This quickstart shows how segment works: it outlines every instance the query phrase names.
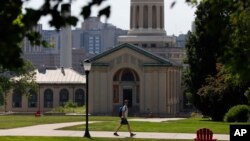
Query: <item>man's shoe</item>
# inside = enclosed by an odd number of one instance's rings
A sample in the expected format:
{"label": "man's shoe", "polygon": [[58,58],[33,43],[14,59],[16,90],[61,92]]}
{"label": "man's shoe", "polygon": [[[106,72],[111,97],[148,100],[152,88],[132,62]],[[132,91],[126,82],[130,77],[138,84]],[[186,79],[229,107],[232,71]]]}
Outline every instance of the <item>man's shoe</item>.
{"label": "man's shoe", "polygon": [[136,134],[131,133],[130,136],[131,137],[135,136]]}
{"label": "man's shoe", "polygon": [[119,136],[116,131],[114,134],[115,136]]}

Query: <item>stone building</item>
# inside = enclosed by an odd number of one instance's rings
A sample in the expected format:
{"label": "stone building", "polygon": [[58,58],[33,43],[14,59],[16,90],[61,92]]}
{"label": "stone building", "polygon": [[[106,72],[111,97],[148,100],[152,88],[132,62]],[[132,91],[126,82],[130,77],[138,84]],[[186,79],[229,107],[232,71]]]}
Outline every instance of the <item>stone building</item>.
{"label": "stone building", "polygon": [[79,106],[85,105],[85,76],[78,73],[71,69],[65,68],[59,68],[51,67],[49,68],[41,68],[38,70],[36,70],[36,81],[39,87],[37,92],[31,92],[31,94],[28,98],[26,95],[23,95],[14,89],[8,94],[7,101],[6,110],[3,105],[0,109],[0,111],[5,111],[3,110],[14,112],[35,112],[39,110],[44,113],[50,111],[54,108],[61,106],[63,106],[66,102],[70,101],[74,102]]}
{"label": "stone building", "polygon": [[165,27],[164,18],[164,0],[131,0],[130,14],[130,30],[128,31],[128,35],[124,36],[120,36],[118,39],[119,44],[125,43],[129,43],[143,48],[153,53],[163,57],[177,62],[181,64],[186,54],[184,48],[177,47],[176,37],[174,36],[167,36],[166,32],[164,28]]}
{"label": "stone building", "polygon": [[119,106],[123,103],[124,99],[128,99],[129,101],[130,114],[137,115],[142,115],[150,113],[160,116],[173,116],[177,114],[181,111],[183,102],[183,92],[181,84],[182,62],[185,55],[185,50],[182,48],[176,47],[176,37],[172,36],[167,36],[164,27],[164,0],[131,0],[130,30],[128,31],[128,35],[119,37],[118,39],[119,45],[90,59],[93,64],[89,79],[90,105],[90,112],[93,114],[112,114],[116,113]]}
{"label": "stone building", "polygon": [[172,61],[166,59],[153,54],[139,47],[126,43],[89,59],[92,63],[92,67],[89,78],[90,114],[117,114],[117,109],[122,104],[125,99],[129,100],[130,114],[137,115],[142,115],[147,114],[151,111],[154,115],[163,116],[175,115],[180,111],[182,98],[181,93],[181,66]]}

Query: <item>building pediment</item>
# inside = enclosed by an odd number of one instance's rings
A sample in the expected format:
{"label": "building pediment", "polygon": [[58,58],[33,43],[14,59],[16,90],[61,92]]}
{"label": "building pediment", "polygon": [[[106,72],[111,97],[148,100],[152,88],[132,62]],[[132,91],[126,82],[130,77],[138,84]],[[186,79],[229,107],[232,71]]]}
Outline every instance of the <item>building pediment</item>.
{"label": "building pediment", "polygon": [[100,54],[94,57],[89,59],[92,62],[93,66],[109,66],[113,64],[126,63],[139,64],[145,66],[177,66],[176,63],[156,55],[141,48],[127,43],[125,43],[118,46]]}

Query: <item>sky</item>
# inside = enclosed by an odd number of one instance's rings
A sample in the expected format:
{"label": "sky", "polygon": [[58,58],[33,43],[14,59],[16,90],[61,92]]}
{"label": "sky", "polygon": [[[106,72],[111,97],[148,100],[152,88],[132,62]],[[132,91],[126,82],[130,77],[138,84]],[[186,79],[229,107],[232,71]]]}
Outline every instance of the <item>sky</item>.
{"label": "sky", "polygon": [[[185,0],[164,0],[165,2],[165,29],[167,33],[167,35],[175,35],[184,34],[191,30],[191,25],[195,18],[194,13],[196,9],[186,3],[185,4]],[[97,16],[97,11],[106,6],[109,5],[111,6],[111,14],[107,22],[112,24],[119,28],[127,30],[129,30],[130,17],[130,1],[132,0],[107,0],[99,7],[96,6],[92,8],[92,12],[91,16]],[[71,9],[72,15],[80,17],[81,6],[82,7],[87,4],[90,0],[73,0],[73,3]],[[25,4],[24,6],[26,7],[39,8],[44,0],[30,0],[30,2]],[[46,17],[42,18],[39,22],[43,25],[43,29],[53,29],[47,24],[50,17]],[[76,27],[80,28],[81,24],[84,21],[81,17],[80,20],[77,25]],[[173,1],[177,1],[174,7],[170,8],[171,5]],[[101,19],[104,23],[105,19],[106,18],[102,17]]]}

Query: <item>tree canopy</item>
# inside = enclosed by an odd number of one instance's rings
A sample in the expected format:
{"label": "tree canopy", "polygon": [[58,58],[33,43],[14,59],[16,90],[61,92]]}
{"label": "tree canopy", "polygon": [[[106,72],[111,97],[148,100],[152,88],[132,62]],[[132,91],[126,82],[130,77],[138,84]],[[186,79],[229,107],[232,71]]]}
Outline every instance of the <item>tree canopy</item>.
{"label": "tree canopy", "polygon": [[[38,23],[41,17],[49,15],[52,17],[49,23],[52,27],[54,27],[59,30],[62,27],[68,24],[71,25],[76,25],[78,18],[73,16],[65,16],[61,13],[69,11],[70,5],[75,0],[69,0],[69,3],[66,3],[62,0],[44,0],[43,5],[39,9],[27,8],[25,9],[26,13],[22,10],[25,3],[32,0],[7,0],[1,1],[0,14],[0,46],[1,50],[0,55],[0,68],[13,69],[20,67],[25,64],[21,57],[22,51],[21,46],[22,48],[22,42],[25,37],[30,41],[32,45],[38,45],[42,44],[44,47],[48,46],[46,42],[41,40],[41,35],[33,30],[33,29]],[[89,17],[91,13],[91,7],[95,5],[99,5],[106,0],[92,0],[85,6],[82,9],[81,15],[85,19]],[[110,5],[100,10],[98,15],[99,17],[104,15],[108,18],[110,14]]]}
{"label": "tree canopy", "polygon": [[[250,40],[248,33],[250,28],[249,11],[250,4],[249,1],[207,0],[202,0],[197,7],[195,22],[195,31],[189,33],[189,35],[186,47],[187,53],[187,62],[189,65],[189,69],[185,72],[184,79],[186,85],[188,89],[187,91],[192,93],[195,107],[197,108],[205,115],[211,116],[214,120],[222,120],[224,114],[231,106],[246,102],[245,99],[244,94],[250,85],[249,80],[249,66],[250,62],[249,49],[249,44]],[[221,67],[217,68],[219,63]],[[225,80],[230,80],[231,82],[227,81]],[[235,99],[239,98],[239,100]]]}
{"label": "tree canopy", "polygon": [[[0,106],[3,105],[7,106],[6,105],[6,98],[9,93],[13,90],[18,90],[20,93],[25,95],[28,96],[30,95],[30,90],[35,91],[37,91],[37,84],[35,81],[35,77],[34,67],[31,62],[27,61],[24,61],[24,65],[21,67],[17,69],[11,71],[6,69],[4,70],[0,68]],[[6,108],[5,106],[5,110],[6,112]]]}

